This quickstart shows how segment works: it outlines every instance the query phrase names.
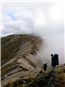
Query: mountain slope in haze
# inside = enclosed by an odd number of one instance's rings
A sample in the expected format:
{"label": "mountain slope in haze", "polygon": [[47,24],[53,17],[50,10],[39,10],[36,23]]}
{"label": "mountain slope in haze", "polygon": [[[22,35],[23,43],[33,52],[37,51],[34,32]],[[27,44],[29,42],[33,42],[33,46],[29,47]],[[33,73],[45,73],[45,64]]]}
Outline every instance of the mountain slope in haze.
{"label": "mountain slope in haze", "polygon": [[36,36],[30,35],[18,35],[14,34],[16,35],[10,35],[2,38],[1,41],[1,46],[2,44],[1,49],[1,58],[2,56],[1,60],[1,64],[2,68],[1,66],[2,76],[2,85],[4,85],[12,78],[16,78],[14,77],[18,78],[26,75],[30,72],[29,71],[36,69],[37,67],[41,67],[41,64],[39,60],[35,58],[36,52],[39,51],[40,48],[42,44],[42,39]]}
{"label": "mountain slope in haze", "polygon": [[1,73],[2,71],[1,76],[2,76],[1,80],[1,84],[2,86],[0,87],[65,87],[65,64],[61,65],[58,65],[54,68],[50,67],[49,69],[49,66],[45,72],[44,69],[43,70],[42,65],[40,61],[38,60],[39,58],[37,60],[38,55],[37,57],[35,56],[41,47],[42,45],[42,39],[36,36],[30,35],[11,35],[9,36],[3,37],[1,41],[2,41],[2,47],[1,56],[2,54],[1,63],[2,61],[1,68]]}
{"label": "mountain slope in haze", "polygon": [[[2,43],[1,44],[2,44],[2,49],[1,50],[2,50],[2,53],[3,55],[2,55],[2,61],[1,62],[2,62],[2,65],[4,63],[11,59],[20,53],[22,53],[22,55],[25,55],[25,53],[27,53],[28,52],[32,54],[35,54],[35,51],[38,50],[39,47],[40,47],[40,44],[41,44],[42,40],[39,37],[33,36],[32,35],[11,35],[3,38],[3,37],[1,41]],[[22,53],[23,51],[24,53]],[[21,51],[21,52],[20,51]],[[26,51],[26,52],[25,52]]]}

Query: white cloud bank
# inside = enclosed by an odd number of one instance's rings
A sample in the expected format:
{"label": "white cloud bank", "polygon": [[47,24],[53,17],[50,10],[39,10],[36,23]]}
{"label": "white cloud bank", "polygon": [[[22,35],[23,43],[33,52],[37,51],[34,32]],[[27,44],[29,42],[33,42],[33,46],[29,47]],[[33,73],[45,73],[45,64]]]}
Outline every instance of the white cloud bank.
{"label": "white cloud bank", "polygon": [[[2,12],[3,16],[3,25],[2,34],[5,35],[12,33],[34,33],[38,32],[40,35],[42,32],[43,36],[44,34],[43,32],[47,33],[49,31],[51,33],[52,29],[54,33],[59,32],[61,33],[60,31],[64,32],[63,31],[64,31],[63,26],[63,3],[59,2],[32,2],[34,3],[28,2],[27,3],[21,2],[23,3],[17,2],[3,2],[3,14]],[[62,30],[61,29],[62,27]]]}
{"label": "white cloud bank", "polygon": [[[43,51],[40,53],[41,55],[44,54],[46,54],[42,56],[45,57],[46,61],[47,60],[49,56],[50,59],[50,55],[48,55],[52,53],[56,53],[60,54],[60,60],[61,62],[65,62],[64,59],[64,7],[63,0],[54,0],[54,2],[47,2],[49,1],[45,2],[3,2],[3,6],[2,11],[3,20],[2,35],[7,35],[15,33],[31,34],[31,33],[39,35],[43,37],[44,41],[43,47]],[[62,57],[63,59],[63,60],[61,59]]]}

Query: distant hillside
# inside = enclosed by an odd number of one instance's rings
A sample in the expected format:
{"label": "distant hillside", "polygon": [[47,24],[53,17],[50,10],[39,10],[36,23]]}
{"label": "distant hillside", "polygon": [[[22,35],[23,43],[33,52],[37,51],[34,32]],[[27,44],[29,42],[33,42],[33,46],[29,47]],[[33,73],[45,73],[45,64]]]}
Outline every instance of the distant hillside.
{"label": "distant hillside", "polygon": [[15,57],[21,53],[22,57],[23,56],[28,53],[35,54],[36,50],[39,50],[40,46],[42,42],[42,40],[38,37],[30,35],[9,35],[11,36],[3,37],[1,40],[2,50],[1,48],[2,52],[2,62],[1,60],[2,64],[3,64],[9,60]]}
{"label": "distant hillside", "polygon": [[39,37],[31,35],[8,35],[10,36],[3,37],[1,41],[2,41],[1,51],[2,49],[1,54],[2,58],[1,59],[2,66],[1,67],[1,79],[2,87],[65,87],[65,64],[61,65],[58,65],[54,68],[50,67],[50,69],[48,66],[46,71],[42,68],[42,64],[41,61],[37,60],[40,59],[35,57],[37,56],[35,56],[41,47],[43,42],[42,43],[42,39]]}
{"label": "distant hillside", "polygon": [[14,34],[16,35],[10,35],[2,38],[1,41],[1,46],[2,44],[1,49],[1,58],[2,72],[2,80],[3,80],[2,82],[6,84],[6,80],[8,82],[10,77],[10,80],[13,76],[13,78],[18,75],[18,77],[20,77],[22,72],[22,76],[25,76],[28,72],[29,74],[29,71],[33,70],[38,67],[41,67],[41,65],[40,61],[35,58],[36,52],[39,51],[40,48],[42,44],[42,39],[36,36],[30,35],[18,35]]}

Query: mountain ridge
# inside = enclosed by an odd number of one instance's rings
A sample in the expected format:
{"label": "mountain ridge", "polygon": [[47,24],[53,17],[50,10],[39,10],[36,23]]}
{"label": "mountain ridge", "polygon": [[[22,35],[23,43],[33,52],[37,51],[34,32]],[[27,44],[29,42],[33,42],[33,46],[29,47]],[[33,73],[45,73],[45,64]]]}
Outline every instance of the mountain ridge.
{"label": "mountain ridge", "polygon": [[2,49],[1,53],[2,55],[0,56],[2,56],[1,60],[1,64],[2,78],[2,82],[5,82],[6,85],[6,81],[10,81],[9,80],[8,78],[12,78],[13,75],[13,79],[14,77],[18,72],[18,76],[20,72],[20,75],[23,71],[26,75],[26,73],[37,68],[38,67],[42,67],[42,65],[39,60],[35,58],[35,56],[37,53],[35,52],[39,51],[40,47],[41,49],[42,42],[42,38],[36,36],[30,35],[20,35],[14,34],[16,35],[10,35],[2,38],[1,41],[2,46],[1,51]]}

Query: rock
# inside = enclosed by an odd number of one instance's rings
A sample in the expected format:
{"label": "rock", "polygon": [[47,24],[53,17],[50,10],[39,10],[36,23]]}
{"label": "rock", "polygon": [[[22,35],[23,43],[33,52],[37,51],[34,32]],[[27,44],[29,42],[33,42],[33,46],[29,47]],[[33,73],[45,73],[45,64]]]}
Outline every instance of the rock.
{"label": "rock", "polygon": [[[59,75],[58,70],[55,69],[52,69],[51,71],[48,72],[48,71],[45,71],[40,68],[38,68],[30,72],[30,73],[28,73],[27,75],[22,78],[22,77],[18,79],[15,79],[15,81],[12,80],[12,82],[11,81],[8,83],[9,84],[3,87],[65,87],[65,82],[64,83],[62,83],[62,80],[59,79],[58,75]],[[60,65],[59,67],[61,67]],[[62,77],[63,79],[64,77]],[[13,84],[15,84],[13,85]],[[63,75],[62,76],[63,76]],[[63,81],[64,81],[64,80]],[[10,86],[11,85],[11,86]]]}
{"label": "rock", "polygon": [[[9,84],[9,81],[14,79],[15,78],[16,80],[20,78],[21,77],[29,78],[28,77],[29,77],[32,78],[34,78],[34,74],[33,77],[31,77],[32,75],[28,75],[34,70],[34,72],[36,68],[36,71],[38,67],[40,67],[38,59],[36,59],[34,55],[36,55],[36,51],[40,51],[39,50],[42,44],[42,39],[39,37],[31,35],[9,35],[11,36],[2,37],[2,45],[1,43],[2,47],[2,62],[1,60],[2,66],[1,68],[2,72],[2,84],[3,86],[7,84],[8,82]],[[36,75],[35,73],[34,73],[36,77],[37,72]],[[29,76],[27,77],[25,77],[27,75]]]}
{"label": "rock", "polygon": [[36,59],[34,55],[36,55],[36,53],[39,49],[42,44],[42,40],[38,37],[30,35],[9,35],[11,36],[3,37],[2,40],[2,68],[1,66],[2,73],[2,77],[1,81],[2,83],[2,87],[65,87],[65,64],[56,66],[55,69],[50,68],[50,70],[48,67],[47,71],[44,71],[41,66],[40,62]]}

